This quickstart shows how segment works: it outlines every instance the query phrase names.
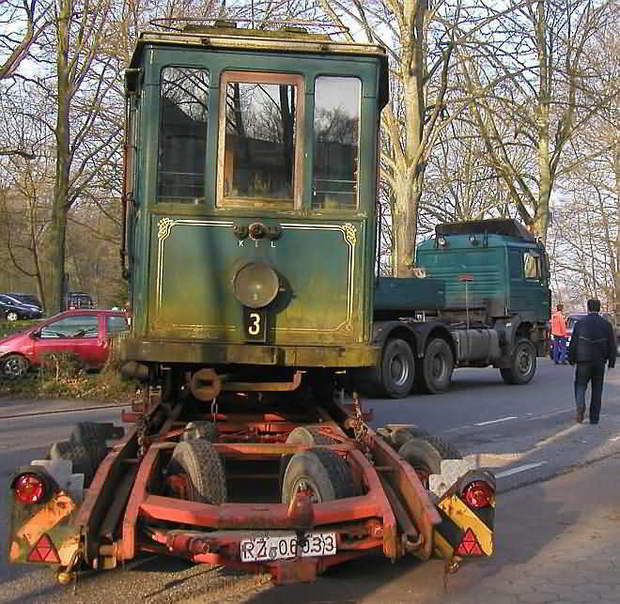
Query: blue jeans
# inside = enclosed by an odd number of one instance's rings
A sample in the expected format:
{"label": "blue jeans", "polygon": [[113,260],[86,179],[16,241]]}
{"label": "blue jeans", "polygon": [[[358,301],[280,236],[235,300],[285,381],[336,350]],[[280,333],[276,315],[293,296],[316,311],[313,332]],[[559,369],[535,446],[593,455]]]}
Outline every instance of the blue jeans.
{"label": "blue jeans", "polygon": [[554,340],[553,351],[553,359],[555,363],[567,363],[567,347],[566,345],[567,341],[566,337],[553,336]]}
{"label": "blue jeans", "polygon": [[574,387],[575,397],[577,411],[585,414],[585,394],[589,382],[591,382],[591,395],[589,417],[591,423],[598,423],[601,406],[601,401],[605,367],[605,361],[597,362],[583,362],[577,363],[576,367]]}

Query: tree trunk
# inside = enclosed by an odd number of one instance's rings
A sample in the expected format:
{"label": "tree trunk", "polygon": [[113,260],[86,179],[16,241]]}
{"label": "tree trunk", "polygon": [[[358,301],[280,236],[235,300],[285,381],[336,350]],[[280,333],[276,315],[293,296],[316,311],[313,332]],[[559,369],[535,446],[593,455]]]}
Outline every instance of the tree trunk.
{"label": "tree trunk", "polygon": [[394,277],[407,277],[411,275],[411,266],[415,259],[415,244],[417,228],[417,216],[418,202],[422,191],[416,191],[416,185],[413,168],[407,170],[403,169],[396,174],[394,180],[394,199],[392,211],[393,237],[392,264]]}
{"label": "tree trunk", "polygon": [[616,194],[616,228],[615,251],[614,278],[613,302],[614,302],[613,310],[615,314],[616,324],[620,329],[620,132],[616,131],[616,135],[614,153],[614,170]]}
{"label": "tree trunk", "polygon": [[57,91],[58,99],[56,129],[56,168],[54,194],[50,231],[50,256],[51,266],[48,289],[48,313],[54,313],[63,310],[65,259],[66,220],[69,204],[69,180],[71,160],[70,143],[70,112],[72,95],[68,59],[70,36],[69,26],[73,8],[73,0],[66,0],[58,4],[57,31]]}

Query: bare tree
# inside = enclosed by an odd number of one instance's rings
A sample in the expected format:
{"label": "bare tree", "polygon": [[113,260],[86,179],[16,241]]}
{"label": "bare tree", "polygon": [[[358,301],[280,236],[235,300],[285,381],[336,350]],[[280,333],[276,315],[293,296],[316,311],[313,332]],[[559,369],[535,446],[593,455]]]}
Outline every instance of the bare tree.
{"label": "bare tree", "polygon": [[27,57],[31,48],[43,31],[50,23],[50,0],[4,0],[0,5],[0,80],[13,76],[17,71],[20,65]]}
{"label": "bare tree", "polygon": [[[521,219],[540,237],[545,241],[550,221],[551,195],[556,182],[566,168],[562,161],[564,152],[577,132],[585,130],[595,115],[610,100],[589,98],[583,94],[591,76],[588,52],[593,36],[604,26],[609,16],[610,2],[586,0],[565,0],[521,2],[511,0],[507,3],[512,9],[495,22],[498,26],[492,29],[483,28],[484,43],[461,45],[458,49],[461,69],[459,75],[472,100],[470,111],[485,147],[488,163],[502,180]],[[496,3],[489,2],[487,8],[490,14],[497,13]]]}

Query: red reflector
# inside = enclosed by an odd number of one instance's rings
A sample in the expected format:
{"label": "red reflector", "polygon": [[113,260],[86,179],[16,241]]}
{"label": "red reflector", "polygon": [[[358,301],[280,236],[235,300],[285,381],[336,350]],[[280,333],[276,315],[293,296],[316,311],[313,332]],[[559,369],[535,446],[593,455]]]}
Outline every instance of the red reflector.
{"label": "red reflector", "polygon": [[22,503],[27,504],[35,504],[40,502],[45,495],[45,484],[39,476],[31,473],[27,473],[18,477],[14,484],[14,490],[16,498]]}
{"label": "red reflector", "polygon": [[43,534],[39,539],[29,554],[27,560],[31,562],[60,563],[60,559],[56,549],[51,539],[47,534]]}
{"label": "red reflector", "polygon": [[478,480],[467,485],[463,491],[463,497],[468,505],[473,508],[479,508],[488,506],[493,504],[495,495],[492,487],[485,481]]}
{"label": "red reflector", "polygon": [[469,527],[465,533],[465,534],[458,547],[456,549],[454,554],[462,556],[479,555],[483,555],[483,552],[473,531]]}

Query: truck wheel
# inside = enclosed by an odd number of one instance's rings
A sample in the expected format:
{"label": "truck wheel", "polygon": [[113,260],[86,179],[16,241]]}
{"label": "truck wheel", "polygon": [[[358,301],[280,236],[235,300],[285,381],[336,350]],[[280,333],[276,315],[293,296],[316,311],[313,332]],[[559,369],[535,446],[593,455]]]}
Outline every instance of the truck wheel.
{"label": "truck wheel", "polygon": [[530,340],[526,338],[522,338],[516,342],[511,359],[511,366],[507,368],[500,368],[500,372],[503,379],[506,383],[518,385],[529,383],[535,375],[537,363],[536,358],[536,349]]}
{"label": "truck wheel", "polygon": [[24,357],[18,354],[10,354],[2,360],[2,374],[9,379],[15,379],[23,377],[28,372],[29,366],[28,360]]}
{"label": "truck wheel", "polygon": [[223,464],[217,452],[211,443],[203,439],[196,439],[180,442],[175,446],[171,460],[168,465],[168,473],[186,475],[188,498],[191,501],[214,504],[220,504],[225,502],[227,498],[227,488]]}
{"label": "truck wheel", "polygon": [[445,340],[440,338],[435,338],[428,344],[423,358],[419,360],[419,365],[418,384],[423,391],[433,394],[440,393],[448,390],[451,383],[451,379],[454,368],[454,360],[451,348]]}
{"label": "truck wheel", "polygon": [[286,469],[282,486],[282,502],[288,505],[298,491],[308,491],[313,503],[318,503],[356,496],[359,492],[354,482],[352,470],[345,460],[335,452],[328,449],[310,449],[293,455]]}
{"label": "truck wheel", "polygon": [[380,396],[385,396],[391,398],[404,398],[410,394],[415,378],[415,361],[410,346],[406,341],[399,338],[394,338],[388,340],[383,349],[379,373],[379,381],[377,390]]}
{"label": "truck wheel", "polygon": [[433,436],[423,437],[424,438],[413,437],[405,442],[399,450],[399,454],[412,466],[419,478],[425,488],[428,488],[428,483],[430,474],[437,474],[441,472],[441,461],[444,459],[462,459],[461,453],[452,445],[446,441],[438,437]]}

